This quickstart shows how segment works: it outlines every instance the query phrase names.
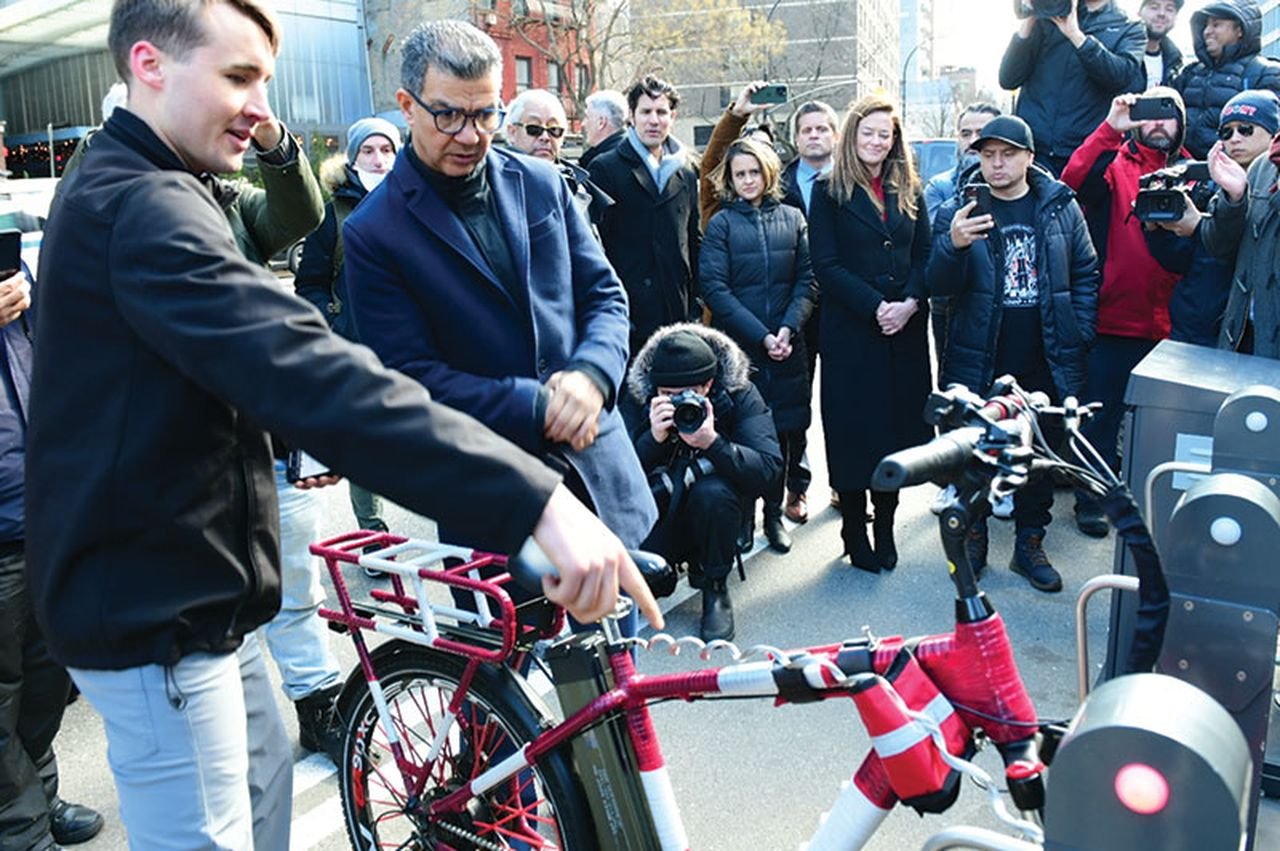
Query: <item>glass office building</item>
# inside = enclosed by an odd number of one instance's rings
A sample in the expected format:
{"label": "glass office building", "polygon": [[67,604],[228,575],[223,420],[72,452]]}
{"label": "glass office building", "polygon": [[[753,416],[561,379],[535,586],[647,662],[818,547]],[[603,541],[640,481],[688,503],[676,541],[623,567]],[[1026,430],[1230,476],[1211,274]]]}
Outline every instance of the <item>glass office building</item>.
{"label": "glass office building", "polygon": [[[6,37],[0,44],[0,117],[12,159],[20,147],[29,153],[47,150],[47,138],[100,123],[101,97],[118,77],[105,47],[111,0],[0,0],[0,26]],[[371,113],[371,102],[362,0],[275,0],[282,32],[282,47],[270,93],[272,108],[295,133],[327,140],[331,149],[350,123]]]}

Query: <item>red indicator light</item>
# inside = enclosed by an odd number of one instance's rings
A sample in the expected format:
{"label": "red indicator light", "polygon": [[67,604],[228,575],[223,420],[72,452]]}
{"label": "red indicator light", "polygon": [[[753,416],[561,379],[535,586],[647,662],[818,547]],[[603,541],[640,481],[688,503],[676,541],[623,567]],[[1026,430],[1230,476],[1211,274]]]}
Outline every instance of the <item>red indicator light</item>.
{"label": "red indicator light", "polygon": [[1168,782],[1160,772],[1150,766],[1139,763],[1131,763],[1124,766],[1117,772],[1114,782],[1114,789],[1119,800],[1130,810],[1141,815],[1153,815],[1164,809],[1168,802],[1170,794]]}

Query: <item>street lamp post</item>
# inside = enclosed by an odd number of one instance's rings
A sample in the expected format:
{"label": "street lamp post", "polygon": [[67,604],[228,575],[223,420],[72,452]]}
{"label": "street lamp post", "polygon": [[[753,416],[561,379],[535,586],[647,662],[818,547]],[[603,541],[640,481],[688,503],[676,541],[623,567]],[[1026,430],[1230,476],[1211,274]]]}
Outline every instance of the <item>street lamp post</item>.
{"label": "street lamp post", "polygon": [[907,72],[910,63],[922,45],[922,42],[918,42],[908,53],[902,65],[900,80],[900,103],[904,126],[907,116]]}

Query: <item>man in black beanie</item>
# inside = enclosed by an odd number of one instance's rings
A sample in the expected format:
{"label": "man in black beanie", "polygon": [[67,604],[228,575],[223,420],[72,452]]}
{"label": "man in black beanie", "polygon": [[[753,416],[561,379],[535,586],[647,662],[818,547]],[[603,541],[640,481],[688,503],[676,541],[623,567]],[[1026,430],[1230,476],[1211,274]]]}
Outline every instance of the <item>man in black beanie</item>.
{"label": "man in black beanie", "polygon": [[771,412],[748,377],[749,358],[726,334],[698,324],[676,324],[658,330],[639,351],[629,373],[622,413],[659,504],[659,522],[644,545],[675,562],[688,561],[690,584],[704,592],[700,633],[705,641],[733,638],[734,620],[726,584],[732,565],[743,506],[751,505],[782,472],[782,460]]}

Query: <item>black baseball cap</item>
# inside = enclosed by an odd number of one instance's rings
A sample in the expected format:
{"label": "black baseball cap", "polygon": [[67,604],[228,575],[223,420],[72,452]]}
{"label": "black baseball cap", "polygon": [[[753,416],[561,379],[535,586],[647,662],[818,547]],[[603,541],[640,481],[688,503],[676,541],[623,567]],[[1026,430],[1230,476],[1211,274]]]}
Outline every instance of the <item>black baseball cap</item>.
{"label": "black baseball cap", "polygon": [[1034,152],[1034,144],[1032,131],[1025,121],[1016,116],[1008,115],[1001,115],[990,119],[982,129],[980,135],[970,146],[970,150],[978,151],[985,142],[991,140],[999,140],[1019,148]]}

